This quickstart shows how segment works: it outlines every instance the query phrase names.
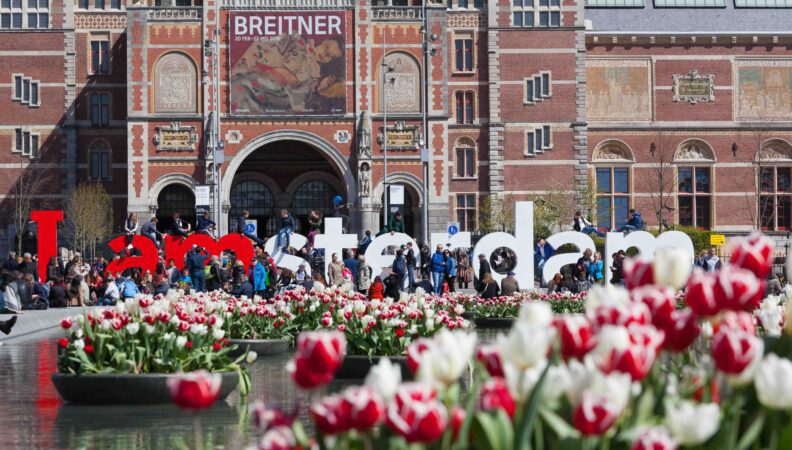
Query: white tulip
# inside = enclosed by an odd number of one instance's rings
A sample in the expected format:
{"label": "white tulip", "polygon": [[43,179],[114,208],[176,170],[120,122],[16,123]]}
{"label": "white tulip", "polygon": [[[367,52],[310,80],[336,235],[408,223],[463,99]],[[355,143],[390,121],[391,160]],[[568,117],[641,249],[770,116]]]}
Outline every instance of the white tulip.
{"label": "white tulip", "polygon": [[135,322],[128,324],[126,327],[127,332],[131,335],[133,335],[137,334],[140,328],[140,324],[136,322]]}
{"label": "white tulip", "polygon": [[107,331],[111,329],[112,328],[112,324],[109,320],[105,319],[103,319],[100,325],[100,328],[105,331]]}
{"label": "white tulip", "polygon": [[85,343],[83,339],[78,339],[73,342],[74,347],[78,350],[83,350],[85,346]]}
{"label": "white tulip", "polygon": [[174,334],[171,332],[169,332],[163,335],[163,340],[165,341],[169,341],[175,338]]}
{"label": "white tulip", "polygon": [[216,322],[211,326],[215,329],[220,329],[224,325],[224,321],[222,318],[218,317],[217,316]]}
{"label": "white tulip", "polygon": [[76,338],[82,338],[84,334],[82,328],[77,328],[73,333]]}
{"label": "white tulip", "polygon": [[785,410],[792,408],[792,361],[785,358],[780,358],[775,354],[769,353],[763,360],[759,366],[754,379],[758,399],[764,405],[772,409]]}
{"label": "white tulip", "polygon": [[181,321],[179,317],[178,316],[174,314],[175,315],[172,315],[169,321],[172,325],[178,326]]}
{"label": "white tulip", "polygon": [[721,416],[719,406],[713,403],[697,404],[688,400],[684,400],[675,405],[671,402],[666,403],[666,423],[674,439],[680,444],[686,446],[695,446],[703,443],[715,434],[719,427]]}
{"label": "white tulip", "polygon": [[257,357],[257,353],[254,351],[249,351],[246,357],[246,362],[250,364],[256,361]]}
{"label": "white tulip", "polygon": [[422,355],[417,377],[419,381],[443,388],[456,382],[468,366],[469,361],[474,354],[476,339],[476,334],[459,331],[451,331],[444,329],[433,337],[431,346]]}
{"label": "white tulip", "polygon": [[220,340],[224,337],[225,331],[221,329],[217,328],[214,328],[212,332],[212,336],[215,340],[219,341]]}
{"label": "white tulip", "polygon": [[532,367],[544,361],[555,336],[555,329],[548,324],[531,324],[528,319],[517,320],[507,336],[499,335],[497,342],[497,346],[503,361],[510,363],[522,370]]}
{"label": "white tulip", "polygon": [[593,286],[588,292],[585,303],[586,315],[590,317],[600,306],[605,305],[620,304],[625,305],[631,302],[629,292],[623,287],[609,284]]}
{"label": "white tulip", "polygon": [[371,387],[385,402],[389,402],[395,395],[401,382],[401,370],[399,365],[394,364],[387,358],[381,358],[377,365],[372,366],[365,378],[364,384]]}
{"label": "white tulip", "polygon": [[459,304],[454,307],[454,311],[456,315],[462,315],[465,311],[465,309],[463,305]]}
{"label": "white tulip", "polygon": [[553,321],[553,315],[552,310],[548,304],[544,302],[525,302],[520,309],[518,320],[519,324],[524,324],[534,326],[539,326],[550,327]]}
{"label": "white tulip", "polygon": [[206,335],[208,332],[206,325],[202,324],[192,324],[190,327],[190,332],[193,334],[201,336]]}
{"label": "white tulip", "polygon": [[781,296],[769,296],[762,301],[759,309],[755,310],[755,314],[759,319],[764,329],[769,336],[778,337],[782,334],[782,324],[784,317],[784,310],[780,305]]}
{"label": "white tulip", "polygon": [[144,327],[146,332],[146,334],[151,335],[155,334],[157,330],[155,326],[150,325],[146,324]]}
{"label": "white tulip", "polygon": [[677,290],[684,286],[688,279],[692,268],[692,258],[687,252],[680,248],[674,247],[660,247],[654,252],[653,268],[653,272],[655,284],[672,288]]}
{"label": "white tulip", "polygon": [[435,324],[433,320],[426,320],[425,325],[427,331],[433,331],[435,327]]}
{"label": "white tulip", "polygon": [[[525,370],[521,371],[516,367],[508,363],[503,365],[504,373],[507,385],[515,400],[522,401],[527,400],[533,390],[541,375],[547,365],[547,361],[543,362]],[[549,368],[542,387],[541,396],[542,403],[552,403],[557,399],[568,389],[570,382],[570,376],[564,365],[552,366]]]}
{"label": "white tulip", "polygon": [[175,341],[177,349],[178,348],[182,348],[186,345],[187,341],[187,338],[184,336],[178,336]]}

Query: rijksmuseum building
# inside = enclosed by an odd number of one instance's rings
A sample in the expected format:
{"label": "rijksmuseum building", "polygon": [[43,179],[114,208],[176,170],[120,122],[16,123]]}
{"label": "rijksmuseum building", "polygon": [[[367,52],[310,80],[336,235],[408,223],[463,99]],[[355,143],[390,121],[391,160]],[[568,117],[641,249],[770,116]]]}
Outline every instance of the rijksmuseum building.
{"label": "rijksmuseum building", "polygon": [[155,214],[164,226],[175,211],[194,220],[197,196],[219,220],[220,232],[228,232],[242,210],[249,210],[261,236],[274,234],[280,209],[289,209],[305,228],[310,209],[330,214],[337,194],[347,205],[350,231],[380,230],[386,193],[390,191],[388,210],[401,209],[408,233],[421,240],[425,223],[430,232],[445,230],[450,222],[459,222],[461,230],[478,231],[486,198],[527,199],[560,192],[594,207],[592,217],[601,228],[622,224],[630,207],[640,210],[650,226],[656,224],[660,207],[667,222],[737,235],[758,228],[784,238],[792,227],[792,0],[448,0],[423,3],[419,0],[218,0],[148,0],[0,0],[0,167],[2,206],[0,241],[12,245],[14,201],[24,194],[40,205],[59,209],[80,182],[101,182],[111,196],[117,228],[127,212],[137,212],[143,221]]}

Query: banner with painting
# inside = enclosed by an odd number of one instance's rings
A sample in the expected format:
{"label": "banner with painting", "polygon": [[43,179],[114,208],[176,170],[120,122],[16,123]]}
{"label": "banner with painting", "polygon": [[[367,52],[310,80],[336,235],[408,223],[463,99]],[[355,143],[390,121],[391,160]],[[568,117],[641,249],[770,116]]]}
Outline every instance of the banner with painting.
{"label": "banner with painting", "polygon": [[230,111],[232,115],[247,116],[319,115],[346,113],[345,17],[343,11],[257,11],[253,12],[230,12],[229,19]]}

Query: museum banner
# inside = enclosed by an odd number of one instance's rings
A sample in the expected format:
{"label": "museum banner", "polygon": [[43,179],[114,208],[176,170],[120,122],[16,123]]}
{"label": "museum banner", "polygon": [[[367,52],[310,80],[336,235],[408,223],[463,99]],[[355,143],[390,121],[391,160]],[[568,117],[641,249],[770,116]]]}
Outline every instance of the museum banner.
{"label": "museum banner", "polygon": [[245,116],[321,115],[346,113],[345,17],[343,11],[271,11],[235,12],[229,14],[230,111],[232,115]]}

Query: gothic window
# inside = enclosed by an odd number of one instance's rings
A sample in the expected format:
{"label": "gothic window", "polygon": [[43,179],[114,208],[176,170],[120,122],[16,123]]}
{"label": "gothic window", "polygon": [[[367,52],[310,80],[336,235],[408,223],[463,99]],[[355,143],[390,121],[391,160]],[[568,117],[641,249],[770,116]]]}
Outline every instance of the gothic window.
{"label": "gothic window", "polygon": [[464,137],[457,140],[455,147],[455,177],[460,178],[472,178],[476,177],[476,150],[474,141],[468,137]]}
{"label": "gothic window", "polygon": [[196,68],[192,61],[184,53],[172,52],[163,56],[157,61],[154,71],[154,91],[155,95],[154,112],[165,113],[193,113],[197,112],[196,87]]}

